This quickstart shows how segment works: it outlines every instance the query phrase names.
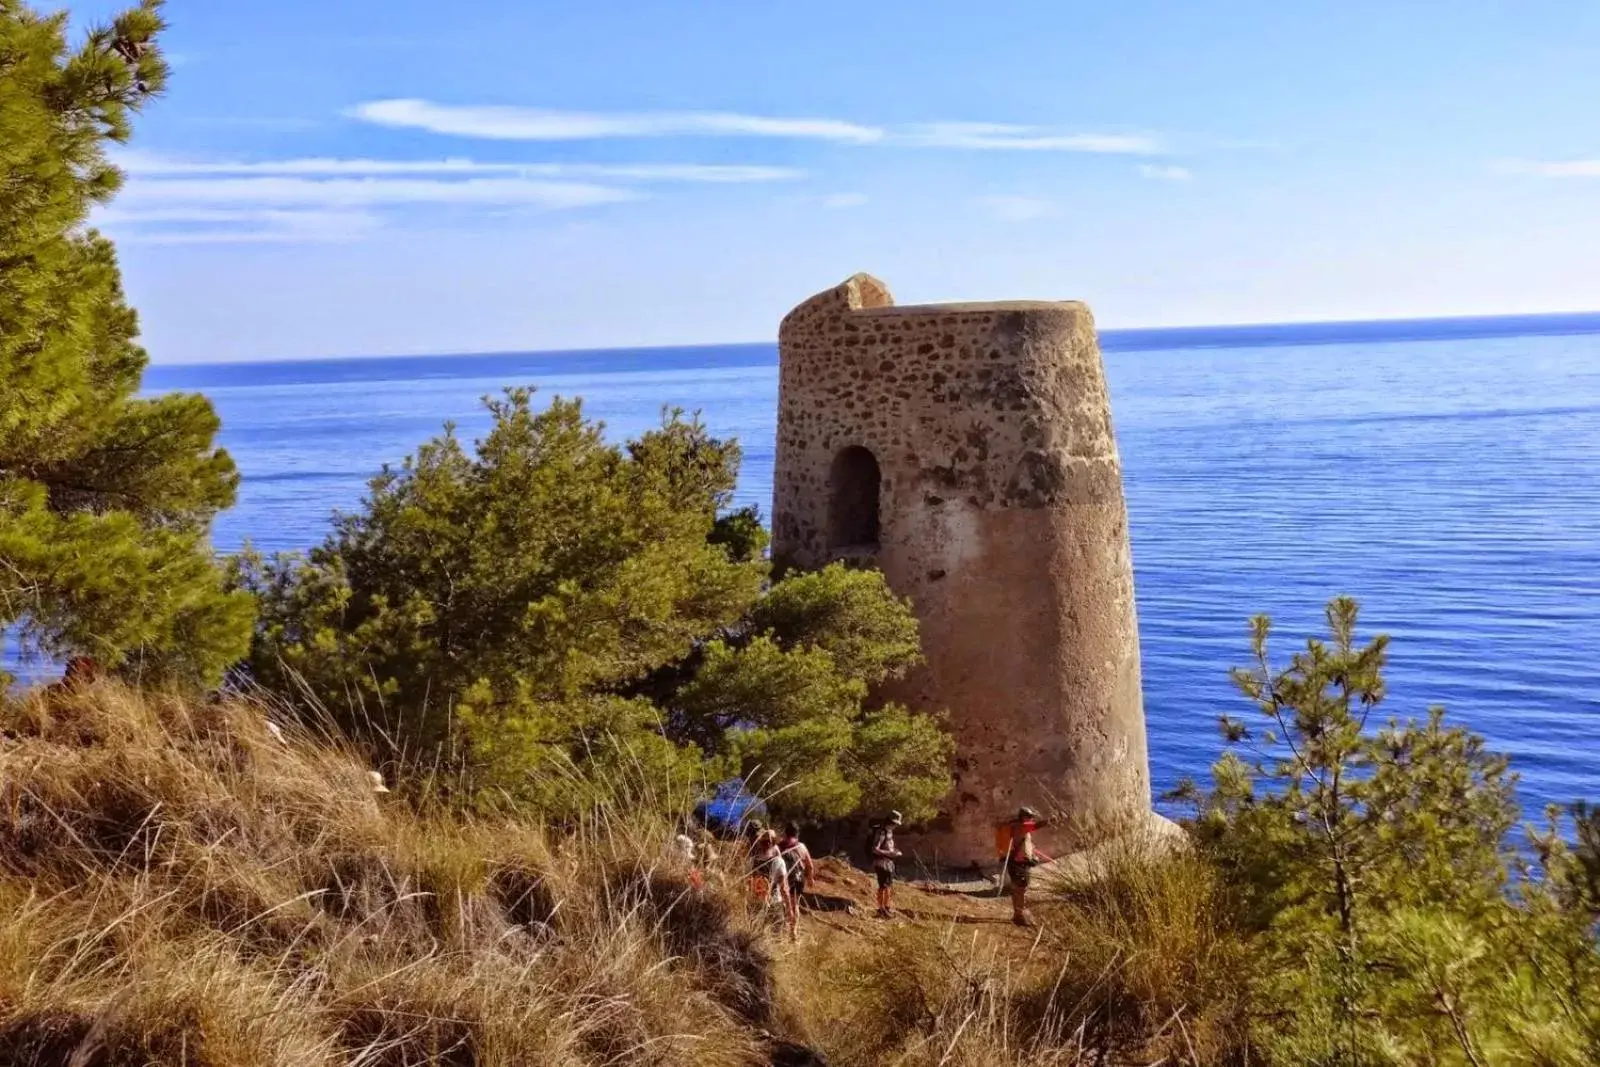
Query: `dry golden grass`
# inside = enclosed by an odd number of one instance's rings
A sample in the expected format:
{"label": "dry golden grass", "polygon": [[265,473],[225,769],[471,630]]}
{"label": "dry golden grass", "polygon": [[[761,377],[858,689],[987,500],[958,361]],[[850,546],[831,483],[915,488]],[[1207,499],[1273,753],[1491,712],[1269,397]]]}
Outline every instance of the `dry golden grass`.
{"label": "dry golden grass", "polygon": [[1202,1065],[1248,1063],[1247,982],[1252,951],[1230,917],[1234,912],[1213,866],[1200,855],[1172,848],[1169,840],[1130,838],[1109,854],[1098,878],[1055,888],[1039,911],[1045,921],[1039,949],[1058,969],[1048,993],[1033,993],[1033,1010],[1053,1028],[1108,1062],[1128,1056],[1140,1062]]}
{"label": "dry golden grass", "polygon": [[282,741],[267,727],[269,708],[248,698],[201,704],[99,684],[79,694],[31,695],[0,711],[0,1063],[88,1067],[162,1063],[243,1067],[345,1065],[737,1065],[767,1062],[772,982],[769,950],[733,900],[715,888],[692,894],[682,874],[657,863],[666,827],[599,820],[559,839],[534,826],[415,812],[394,795],[374,795],[363,763],[335,743],[284,727]]}
{"label": "dry golden grass", "polygon": [[[834,1064],[838,1067],[1075,1067],[1122,1063],[1245,1064],[1238,979],[1245,963],[1211,870],[1196,857],[1127,850],[1093,884],[1035,894],[1043,931],[1030,940],[1006,926],[856,922],[775,951],[765,926],[746,916],[736,871],[724,871],[699,892],[662,856],[669,825],[642,814],[598,807],[586,821],[557,830],[374,794],[364,762],[335,739],[269,724],[272,708],[247,697],[200,703],[100,684],[75,694],[37,694],[0,704],[0,1064],[82,1067],[182,1064],[202,1067],[691,1065]],[[830,1057],[826,1062],[768,1032],[807,1042]]]}
{"label": "dry golden grass", "polygon": [[1044,980],[1039,961],[1015,958],[973,926],[892,925],[854,942],[830,941],[812,948],[802,960],[786,960],[779,975],[788,1012],[805,1023],[805,1035],[839,1067],[938,1067],[1073,1067],[1085,1063],[1077,1048],[1026,1024],[1021,1009],[1028,993]]}
{"label": "dry golden grass", "polygon": [[1036,892],[1035,912],[1041,924],[1030,941],[1008,927],[966,923],[893,925],[856,939],[820,939],[801,956],[781,961],[780,989],[788,1016],[839,1067],[1084,1067],[1088,1065],[1153,1064],[1213,1067],[1249,1064],[1244,991],[1247,948],[1228,923],[1221,889],[1204,860],[1151,843],[1129,842],[1106,857],[1098,878],[1078,885]]}

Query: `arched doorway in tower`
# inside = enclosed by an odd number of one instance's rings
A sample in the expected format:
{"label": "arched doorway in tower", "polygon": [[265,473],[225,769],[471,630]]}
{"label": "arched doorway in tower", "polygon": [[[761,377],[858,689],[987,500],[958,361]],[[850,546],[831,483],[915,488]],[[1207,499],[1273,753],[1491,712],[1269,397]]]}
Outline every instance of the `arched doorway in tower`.
{"label": "arched doorway in tower", "polygon": [[829,546],[834,555],[877,551],[880,537],[880,467],[873,453],[865,447],[851,446],[840,452],[833,461],[830,472]]}

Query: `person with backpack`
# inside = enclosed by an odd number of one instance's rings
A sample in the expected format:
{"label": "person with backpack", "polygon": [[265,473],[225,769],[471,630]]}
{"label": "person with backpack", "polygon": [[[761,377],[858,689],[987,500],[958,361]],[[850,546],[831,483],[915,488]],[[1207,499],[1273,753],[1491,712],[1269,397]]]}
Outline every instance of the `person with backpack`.
{"label": "person with backpack", "polygon": [[791,893],[787,867],[779,846],[777,832],[769,828],[760,831],[750,849],[752,886],[760,886],[758,900],[763,908],[775,903],[781,903],[786,924],[792,939],[797,938],[797,898]]}
{"label": "person with backpack", "polygon": [[1032,838],[1033,830],[1048,824],[1048,819],[1040,818],[1035,810],[1024,805],[1019,810],[1015,819],[1007,825],[1008,844],[1004,866],[1010,881],[1013,906],[1013,922],[1020,926],[1033,926],[1031,915],[1026,909],[1026,896],[1031,880],[1031,870],[1050,858],[1035,847]]}
{"label": "person with backpack", "polygon": [[799,838],[799,828],[796,823],[790,822],[785,825],[784,832],[778,843],[788,874],[790,893],[796,903],[796,910],[803,893],[813,874],[813,859],[807,847]]}
{"label": "person with backpack", "polygon": [[693,860],[690,875],[696,889],[702,888],[707,873],[714,872],[719,857],[710,830],[702,826],[698,830],[694,841]]}
{"label": "person with backpack", "polygon": [[874,825],[869,841],[869,854],[877,882],[877,916],[888,919],[893,916],[892,889],[895,873],[895,860],[902,856],[894,841],[894,828],[902,824],[901,812],[891,811],[885,820]]}
{"label": "person with backpack", "polygon": [[765,865],[758,854],[760,842],[767,831],[761,821],[752,819],[741,826],[741,832],[744,838],[743,848],[747,855],[749,862],[746,874],[749,892],[753,902],[762,903],[767,899],[771,888],[765,872]]}

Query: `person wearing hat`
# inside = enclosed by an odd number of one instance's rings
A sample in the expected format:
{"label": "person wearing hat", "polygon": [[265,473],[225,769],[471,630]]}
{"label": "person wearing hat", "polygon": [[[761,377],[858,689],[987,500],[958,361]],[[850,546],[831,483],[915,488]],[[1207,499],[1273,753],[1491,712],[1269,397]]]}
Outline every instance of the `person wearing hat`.
{"label": "person wearing hat", "polygon": [[1020,926],[1032,926],[1032,918],[1026,907],[1026,895],[1030,884],[1032,868],[1050,859],[1034,846],[1032,835],[1033,830],[1048,824],[1048,819],[1040,818],[1035,810],[1028,806],[1022,806],[1018,811],[1015,819],[1009,824],[1010,842],[1005,861],[1006,872],[1010,880],[1014,923]]}
{"label": "person wearing hat", "polygon": [[895,872],[895,860],[902,857],[894,842],[894,829],[902,824],[901,812],[891,810],[887,817],[875,826],[870,843],[870,856],[877,883],[877,915],[881,918],[889,918],[893,915],[892,888]]}

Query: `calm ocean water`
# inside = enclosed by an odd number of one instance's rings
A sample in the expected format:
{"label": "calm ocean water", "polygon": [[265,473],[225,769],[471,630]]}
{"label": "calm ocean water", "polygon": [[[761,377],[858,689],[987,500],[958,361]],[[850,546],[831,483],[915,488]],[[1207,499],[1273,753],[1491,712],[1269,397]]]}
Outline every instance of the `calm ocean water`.
{"label": "calm ocean water", "polygon": [[[1247,618],[1266,611],[1279,625],[1281,651],[1320,628],[1322,604],[1339,592],[1361,599],[1365,629],[1393,634],[1390,713],[1417,716],[1437,702],[1514,756],[1526,807],[1600,792],[1600,317],[1107,333],[1104,341],[1131,519],[1152,767],[1158,789],[1203,772],[1220,749],[1214,722],[1221,711],[1250,714],[1226,676],[1248,654]],[[223,420],[222,440],[244,473],[239,503],[216,524],[219,548],[234,549],[247,537],[264,549],[304,548],[323,538],[332,509],[357,506],[367,478],[454,419],[469,439],[486,425],[478,399],[509,384],[536,383],[544,394],[580,395],[616,439],[649,427],[665,404],[700,410],[714,431],[739,438],[745,449],[739,501],[770,507],[776,389],[774,345],[441,357],[151,368],[146,388],[202,390],[215,401]]]}

